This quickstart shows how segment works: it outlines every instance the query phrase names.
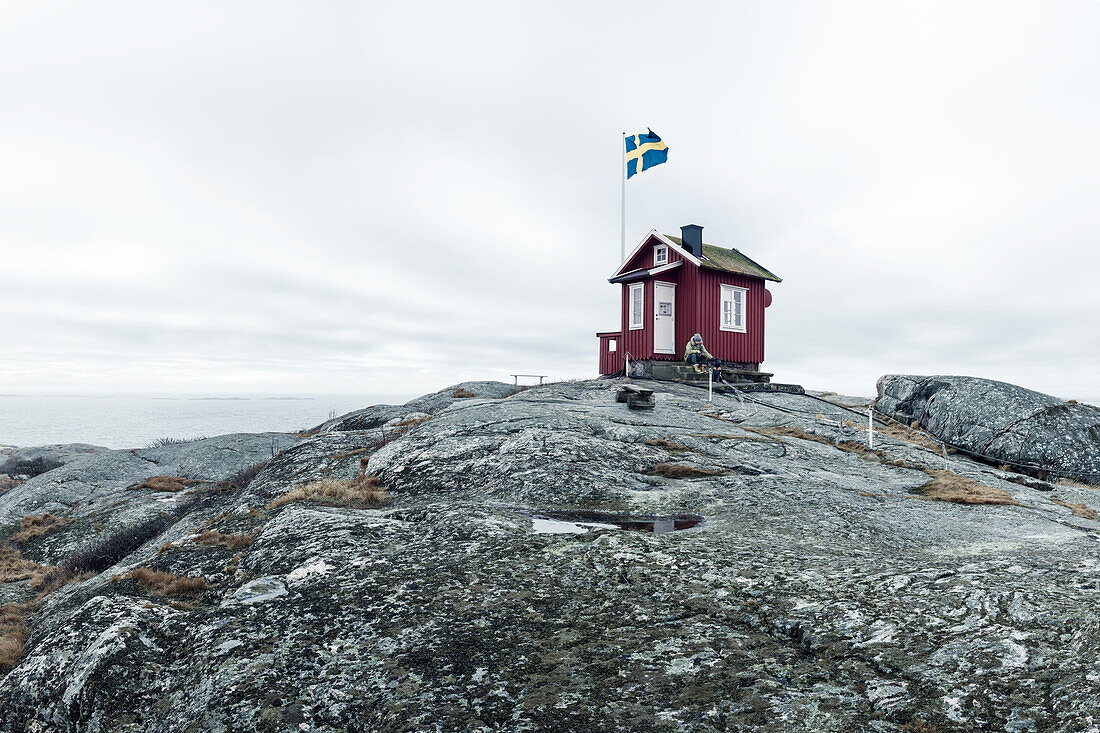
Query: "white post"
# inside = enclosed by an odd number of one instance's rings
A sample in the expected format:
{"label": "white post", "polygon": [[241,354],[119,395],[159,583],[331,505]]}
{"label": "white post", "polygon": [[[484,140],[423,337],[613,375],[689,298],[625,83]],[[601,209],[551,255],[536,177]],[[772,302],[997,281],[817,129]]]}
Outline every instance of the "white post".
{"label": "white post", "polygon": [[630,378],[630,371],[629,367],[630,359],[629,354],[625,354],[625,359],[624,378]]}
{"label": "white post", "polygon": [[873,407],[868,407],[868,424],[869,444],[869,448],[873,450],[874,448],[874,441],[873,418]]}
{"label": "white post", "polygon": [[621,247],[620,266],[625,259],[626,251],[625,235],[626,215],[626,202],[625,198],[626,188],[626,170],[625,141],[626,133],[623,132],[620,140],[621,160],[620,172],[621,186]]}
{"label": "white post", "polygon": [[713,372],[709,366],[708,368],[708,404],[712,404],[713,400]]}

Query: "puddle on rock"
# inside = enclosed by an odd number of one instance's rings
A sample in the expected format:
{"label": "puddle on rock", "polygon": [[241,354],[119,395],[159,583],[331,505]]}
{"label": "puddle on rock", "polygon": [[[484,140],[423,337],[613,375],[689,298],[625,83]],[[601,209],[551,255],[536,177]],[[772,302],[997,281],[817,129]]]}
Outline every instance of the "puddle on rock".
{"label": "puddle on rock", "polygon": [[703,517],[698,515],[653,516],[649,515],[629,515],[573,511],[545,513],[532,516],[532,530],[537,533],[582,533],[595,530],[612,529],[651,532],[657,534],[693,528],[703,523]]}

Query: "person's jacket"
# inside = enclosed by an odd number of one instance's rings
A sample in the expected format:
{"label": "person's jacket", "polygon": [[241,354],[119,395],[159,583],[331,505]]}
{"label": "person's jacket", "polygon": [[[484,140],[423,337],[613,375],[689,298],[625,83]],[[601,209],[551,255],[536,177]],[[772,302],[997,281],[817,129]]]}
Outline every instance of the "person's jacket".
{"label": "person's jacket", "polygon": [[684,360],[687,360],[688,356],[692,354],[698,354],[708,359],[713,359],[712,355],[706,350],[705,345],[701,342],[696,344],[693,339],[690,339],[686,347]]}

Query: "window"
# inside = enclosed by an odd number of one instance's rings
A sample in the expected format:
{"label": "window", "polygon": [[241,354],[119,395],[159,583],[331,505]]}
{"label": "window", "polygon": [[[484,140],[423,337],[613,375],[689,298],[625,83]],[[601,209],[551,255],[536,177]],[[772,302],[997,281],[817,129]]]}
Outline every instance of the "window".
{"label": "window", "polygon": [[667,245],[658,245],[654,247],[654,254],[653,263],[654,267],[668,264],[668,249]]}
{"label": "window", "polygon": [[724,331],[730,331],[745,332],[745,307],[747,295],[746,289],[730,285],[722,285],[720,303],[720,329]]}
{"label": "window", "polygon": [[609,353],[617,351],[617,339],[608,339],[608,345],[607,350]]}
{"label": "window", "polygon": [[643,329],[644,303],[644,283],[637,283],[629,286],[630,306],[630,330]]}

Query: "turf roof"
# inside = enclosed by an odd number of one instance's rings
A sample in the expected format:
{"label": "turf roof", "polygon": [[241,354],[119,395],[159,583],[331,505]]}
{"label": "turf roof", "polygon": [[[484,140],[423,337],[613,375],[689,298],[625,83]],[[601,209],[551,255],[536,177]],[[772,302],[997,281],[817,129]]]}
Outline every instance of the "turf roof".
{"label": "turf roof", "polygon": [[[779,277],[756,262],[735,249],[725,248],[703,243],[702,248],[702,257],[699,258],[704,268],[756,277],[777,282],[782,282]],[[681,237],[663,235],[668,239],[679,246],[683,245]]]}

